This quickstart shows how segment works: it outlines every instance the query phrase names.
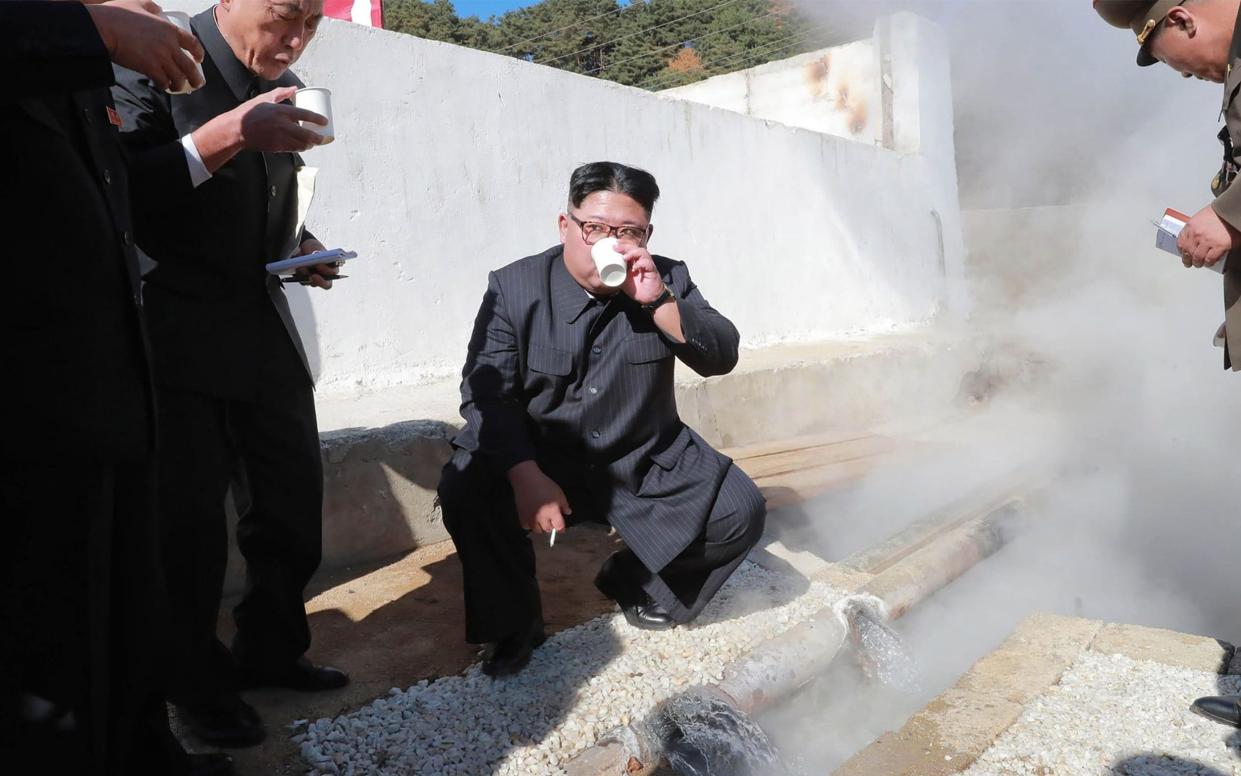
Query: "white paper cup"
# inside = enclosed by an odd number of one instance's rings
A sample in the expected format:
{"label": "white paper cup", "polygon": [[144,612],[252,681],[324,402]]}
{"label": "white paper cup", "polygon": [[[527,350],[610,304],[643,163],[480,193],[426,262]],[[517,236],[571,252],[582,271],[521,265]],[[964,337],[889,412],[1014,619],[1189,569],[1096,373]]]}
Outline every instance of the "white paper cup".
{"label": "white paper cup", "polygon": [[324,137],[324,145],[332,142],[335,138],[331,107],[331,93],[329,89],[320,87],[308,87],[297,90],[292,101],[296,107],[316,113],[325,117],[328,121],[327,125],[323,126],[303,121],[300,125],[315,132]]}
{"label": "white paper cup", "polygon": [[[165,11],[160,14],[163,18],[184,31],[192,34],[192,30],[190,22],[190,18],[187,13],[176,11]],[[167,93],[177,95],[188,94],[196,90],[187,82],[182,90],[167,89]],[[199,75],[200,79],[203,78],[203,71],[200,63],[194,62],[195,66]],[[194,61],[189,52],[185,52],[186,56]]]}
{"label": "white paper cup", "polygon": [[594,244],[591,253],[600,278],[604,285],[610,287],[618,287],[624,283],[628,270],[621,253],[615,250],[618,240],[614,237],[607,237]]}

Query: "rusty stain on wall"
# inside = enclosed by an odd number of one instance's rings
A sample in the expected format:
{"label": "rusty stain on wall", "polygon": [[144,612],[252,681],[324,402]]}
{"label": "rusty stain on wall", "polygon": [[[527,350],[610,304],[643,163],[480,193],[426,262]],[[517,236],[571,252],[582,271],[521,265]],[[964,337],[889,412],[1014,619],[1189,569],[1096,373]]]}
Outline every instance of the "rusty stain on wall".
{"label": "rusty stain on wall", "polygon": [[738,112],[876,145],[880,142],[879,111],[872,113],[870,105],[882,106],[881,80],[874,42],[856,41],[835,48],[799,55],[787,63],[775,62],[729,75],[721,76],[672,92],[692,100],[695,94],[705,95],[707,104],[727,105]]}
{"label": "rusty stain on wall", "polygon": [[813,98],[819,98],[825,93],[831,65],[831,52],[827,52],[805,65],[804,72],[808,88]]}
{"label": "rusty stain on wall", "polygon": [[853,107],[850,112],[849,130],[856,135],[861,133],[867,128],[868,122],[868,108],[865,101],[859,101]]}
{"label": "rusty stain on wall", "polygon": [[842,73],[832,71],[832,54],[830,51],[808,62],[803,67],[803,76],[812,101],[831,97],[831,110],[844,114],[846,130],[853,135],[859,135],[867,129],[869,112],[867,103],[863,97],[855,96],[846,75]]}

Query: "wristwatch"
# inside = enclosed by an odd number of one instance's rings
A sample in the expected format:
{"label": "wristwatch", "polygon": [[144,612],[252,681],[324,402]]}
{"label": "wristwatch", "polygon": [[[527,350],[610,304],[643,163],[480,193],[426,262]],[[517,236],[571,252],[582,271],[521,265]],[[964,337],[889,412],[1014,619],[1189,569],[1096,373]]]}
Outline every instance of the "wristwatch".
{"label": "wristwatch", "polygon": [[664,283],[663,290],[657,298],[648,303],[644,303],[640,305],[642,309],[648,312],[653,312],[659,307],[674,298],[673,291]]}

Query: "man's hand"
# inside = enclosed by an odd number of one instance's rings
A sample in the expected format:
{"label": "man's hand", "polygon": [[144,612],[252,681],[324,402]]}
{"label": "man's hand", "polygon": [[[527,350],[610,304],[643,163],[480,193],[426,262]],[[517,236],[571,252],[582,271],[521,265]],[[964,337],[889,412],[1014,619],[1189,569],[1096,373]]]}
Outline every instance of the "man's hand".
{"label": "man's hand", "polygon": [[[663,281],[648,250],[644,247],[630,247],[623,251],[623,258],[628,268],[628,274],[621,288],[622,292],[641,304],[652,302],[662,294],[664,287]],[[617,248],[619,253],[622,246],[618,243]]]}
{"label": "man's hand", "polygon": [[241,147],[246,150],[272,153],[305,151],[323,142],[323,137],[310,129],[300,126],[299,122],[305,121],[325,127],[328,122],[326,118],[316,113],[290,105],[281,104],[293,97],[298,88],[290,86],[277,88],[252,98],[225,114],[235,125]]}
{"label": "man's hand", "polygon": [[[625,281],[621,287],[621,291],[640,304],[652,303],[664,293],[665,284],[655,265],[653,258],[645,247],[632,247],[624,251],[623,258],[628,268],[628,273]],[[685,343],[685,338],[681,323],[680,313],[675,298],[654,310],[653,318],[656,325],[669,337],[679,343]]]}
{"label": "man's hand", "polygon": [[523,529],[536,533],[550,533],[553,529],[562,533],[566,526],[564,516],[573,513],[565,495],[558,484],[543,473],[534,461],[524,461],[508,470],[508,478],[512,487],[519,521]]}
{"label": "man's hand", "polygon": [[296,87],[278,87],[245,102],[235,108],[212,119],[194,131],[191,136],[207,170],[213,174],[241,151],[246,150],[274,153],[305,151],[324,142],[322,136],[312,130],[300,126],[299,121],[306,121],[326,127],[327,119],[319,114],[282,103],[290,99],[297,91]]}
{"label": "man's hand", "polygon": [[[338,273],[337,264],[333,263],[315,265],[311,267],[302,267],[295,270],[294,274],[302,285],[309,285],[326,290],[332,288],[332,280]],[[326,250],[325,246],[318,240],[312,238],[303,241],[295,255],[300,256]]]}
{"label": "man's hand", "polygon": [[1220,217],[1211,206],[1207,206],[1196,213],[1181,231],[1177,243],[1185,267],[1210,267],[1223,258],[1233,247],[1237,240],[1239,232]]}
{"label": "man's hand", "polygon": [[194,62],[202,62],[204,53],[201,45],[195,36],[160,17],[161,8],[150,0],[115,0],[86,7],[113,62],[146,75],[161,89],[180,86],[187,82],[194,88],[202,87],[203,81]]}

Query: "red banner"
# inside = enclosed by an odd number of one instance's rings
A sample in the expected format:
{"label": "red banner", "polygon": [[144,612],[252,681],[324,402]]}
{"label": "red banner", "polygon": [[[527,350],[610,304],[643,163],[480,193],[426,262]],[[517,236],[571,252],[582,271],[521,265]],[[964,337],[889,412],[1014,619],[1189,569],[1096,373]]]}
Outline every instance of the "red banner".
{"label": "red banner", "polygon": [[382,0],[325,0],[325,15],[329,17],[362,24],[383,29]]}

